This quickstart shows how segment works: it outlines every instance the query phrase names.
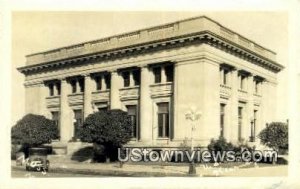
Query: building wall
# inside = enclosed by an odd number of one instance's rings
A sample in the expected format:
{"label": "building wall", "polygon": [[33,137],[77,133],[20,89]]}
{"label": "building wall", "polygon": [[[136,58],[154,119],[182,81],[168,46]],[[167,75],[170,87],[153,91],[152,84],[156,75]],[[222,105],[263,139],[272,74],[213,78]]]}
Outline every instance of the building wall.
{"label": "building wall", "polygon": [[[126,104],[134,103],[143,104],[140,108],[141,129],[140,133],[142,138],[138,141],[134,140],[128,144],[135,146],[179,146],[183,144],[185,140],[190,139],[191,135],[191,122],[186,119],[186,113],[194,106],[201,114],[200,119],[195,122],[196,128],[194,135],[197,146],[206,146],[211,138],[217,138],[220,133],[220,103],[226,103],[225,137],[229,140],[235,142],[238,140],[237,132],[238,128],[238,106],[241,101],[244,101],[245,109],[245,116],[243,122],[243,135],[246,140],[249,138],[251,114],[256,106],[259,111],[259,129],[263,128],[265,123],[273,120],[276,112],[275,101],[276,103],[276,74],[252,63],[205,44],[201,44],[169,49],[123,58],[112,60],[107,60],[97,63],[88,63],[82,66],[78,66],[70,67],[53,71],[48,71],[30,75],[26,77],[26,112],[40,114],[48,115],[53,108],[59,109],[61,114],[61,141],[67,141],[71,139],[73,135],[73,119],[74,115],[73,110],[78,109],[82,109],[87,112],[93,112],[91,100],[95,90],[91,88],[94,84],[87,84],[89,91],[77,97],[73,95],[70,96],[70,87],[68,83],[62,82],[61,89],[61,93],[58,104],[49,107],[47,104],[47,87],[42,85],[43,81],[58,79],[62,81],[67,77],[84,75],[85,82],[91,82],[88,78],[87,74],[97,72],[107,71],[113,73],[111,83],[111,88],[107,93],[109,95],[105,101],[113,108],[119,108],[126,110]],[[234,66],[237,70],[243,69],[248,71],[255,75],[259,75],[266,79],[262,88],[263,92],[262,97],[257,97],[259,101],[255,106],[254,104],[255,98],[251,92],[245,95],[239,92],[238,87],[237,71],[233,70],[230,74],[229,80],[231,85],[231,89],[226,89],[230,96],[222,96],[222,89],[220,86],[220,65],[224,63]],[[160,63],[169,61],[174,64],[174,78],[172,94],[158,96],[152,95],[153,85],[153,76],[150,69],[145,65]],[[139,96],[135,99],[121,99],[120,91],[122,80],[121,76],[115,72],[116,69],[136,66],[142,70],[141,77],[141,83]],[[170,140],[162,140],[157,138],[157,123],[156,119],[157,102],[172,102],[171,112],[173,112],[172,119],[174,131]],[[70,99],[75,99],[75,101],[70,102]],[[89,115],[85,112],[85,116]]]}

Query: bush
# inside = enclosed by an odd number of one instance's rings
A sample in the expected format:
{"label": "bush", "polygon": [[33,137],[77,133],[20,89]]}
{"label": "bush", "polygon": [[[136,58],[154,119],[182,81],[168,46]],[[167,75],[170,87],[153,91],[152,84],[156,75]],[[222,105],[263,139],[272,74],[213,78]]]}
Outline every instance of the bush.
{"label": "bush", "polygon": [[277,151],[281,151],[280,152],[289,150],[288,149],[288,126],[286,123],[280,122],[273,122],[271,123],[259,133],[258,137],[260,138],[262,144],[263,144]]}
{"label": "bush", "polygon": [[22,145],[22,151],[26,154],[28,154],[28,148],[32,147],[36,147],[42,145],[42,144],[51,143],[52,140],[58,138],[58,128],[55,123],[55,122],[41,115],[27,114],[20,120],[11,128],[11,141],[12,145]]}
{"label": "bush", "polygon": [[[245,143],[240,143],[236,145],[232,144],[231,142],[227,142],[225,138],[224,137],[220,137],[216,140],[217,139],[211,139],[211,141],[207,148],[212,154],[213,150],[215,153],[219,153],[220,152],[221,154],[226,151],[226,152],[230,151],[234,151],[236,155],[240,154],[245,151],[250,151],[255,150],[253,148],[249,146]],[[214,162],[215,161],[212,157],[212,162]],[[227,156],[225,154],[225,161]],[[219,158],[218,161],[220,161]]]}
{"label": "bush", "polygon": [[211,151],[223,151],[234,150],[235,148],[233,144],[229,142],[228,143],[224,137],[219,137],[219,139],[215,140],[216,139],[211,139],[211,141],[209,145],[208,146],[208,150]]}
{"label": "bush", "polygon": [[132,128],[130,116],[126,115],[128,113],[121,110],[112,110],[108,111],[103,111],[97,112],[88,116],[85,121],[83,125],[80,129],[78,135],[80,139],[84,142],[93,143],[99,146],[102,146],[106,149],[104,149],[106,157],[109,158],[115,159],[116,153],[118,147],[122,147],[122,145],[127,143],[131,138],[131,128]]}

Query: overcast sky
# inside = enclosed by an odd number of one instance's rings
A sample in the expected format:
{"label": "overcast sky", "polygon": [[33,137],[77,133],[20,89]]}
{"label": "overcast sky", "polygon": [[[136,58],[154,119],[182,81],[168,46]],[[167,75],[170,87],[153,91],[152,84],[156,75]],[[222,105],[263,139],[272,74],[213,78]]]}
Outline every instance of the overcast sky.
{"label": "overcast sky", "polygon": [[24,99],[25,95],[23,86],[24,78],[15,68],[25,65],[25,55],[82,42],[101,38],[130,31],[171,22],[190,17],[205,15],[217,21],[221,24],[269,49],[274,50],[277,54],[277,62],[287,67],[279,75],[278,79],[279,83],[277,92],[278,98],[277,104],[280,111],[277,112],[279,120],[283,120],[287,119],[287,101],[286,97],[288,58],[288,15],[284,12],[14,12],[12,15],[12,61],[13,65],[12,70],[12,123],[14,123],[24,115]]}

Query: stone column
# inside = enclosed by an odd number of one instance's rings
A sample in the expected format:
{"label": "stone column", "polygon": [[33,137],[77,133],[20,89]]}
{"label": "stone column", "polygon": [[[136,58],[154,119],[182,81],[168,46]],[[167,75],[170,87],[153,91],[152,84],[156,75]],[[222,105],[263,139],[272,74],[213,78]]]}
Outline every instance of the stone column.
{"label": "stone column", "polygon": [[115,70],[111,72],[111,82],[110,97],[110,101],[111,109],[122,109],[121,104],[120,97],[119,93],[120,83],[121,82],[120,77],[117,71],[118,70]]}
{"label": "stone column", "polygon": [[132,87],[134,86],[134,83],[133,74],[131,70],[129,73],[129,77],[130,83],[129,81],[129,86]]}
{"label": "stone column", "polygon": [[254,97],[253,99],[254,87],[253,76],[251,75],[249,75],[247,79],[247,89],[248,97],[247,110],[247,114],[244,132],[243,133],[243,137],[247,140],[249,140],[251,135],[251,121],[253,120],[254,116]]}
{"label": "stone column", "polygon": [[227,110],[230,110],[227,115],[230,117],[229,120],[225,126],[225,130],[224,135],[230,141],[237,141],[238,139],[238,90],[239,86],[238,75],[238,71],[236,70],[232,70],[231,75],[231,80],[232,78],[231,85],[231,93],[229,106],[231,107]]}
{"label": "stone column", "polygon": [[223,77],[224,69],[221,69],[220,72],[220,84],[223,85],[224,81],[223,80],[224,78]]}
{"label": "stone column", "polygon": [[71,111],[68,102],[69,86],[65,78],[61,80],[61,86],[60,105],[60,136],[61,141],[68,141],[71,139],[72,135],[73,128],[72,121],[73,117],[71,115]]}
{"label": "stone column", "polygon": [[152,100],[150,96],[150,74],[151,74],[147,66],[142,66],[141,69],[141,73],[140,92],[140,140],[144,142],[150,142],[152,138],[152,121],[153,123],[152,116]]}
{"label": "stone column", "polygon": [[174,71],[173,88],[173,122],[172,134],[171,136],[173,140],[176,140],[180,138],[179,132],[178,117],[178,83],[178,79],[179,75],[178,68],[180,65],[180,64],[176,62],[174,65],[174,68],[173,73]]}
{"label": "stone column", "polygon": [[47,107],[46,98],[48,97],[49,91],[48,87],[43,83],[41,84],[40,85],[40,93],[39,98],[40,96],[40,102],[39,113],[40,115],[44,115],[46,117],[50,119],[52,118],[50,113]]}
{"label": "stone column", "polygon": [[76,88],[76,92],[74,93],[79,93],[80,91],[80,87],[78,77],[75,81]]}
{"label": "stone column", "polygon": [[258,114],[261,115],[260,120],[261,123],[260,123],[258,128],[257,129],[258,134],[266,125],[267,122],[268,124],[267,113],[269,110],[268,103],[268,85],[268,80],[267,82],[266,80],[262,82],[260,90],[260,94],[262,99],[261,101],[260,108],[261,112]]}
{"label": "stone column", "polygon": [[166,83],[166,71],[165,66],[162,66],[161,69],[161,83]]}
{"label": "stone column", "polygon": [[58,94],[58,87],[57,89],[58,85],[57,87],[58,83],[54,82],[56,83],[53,83],[53,96],[57,96]]}
{"label": "stone column", "polygon": [[92,83],[93,81],[90,75],[88,74],[89,75],[84,75],[84,86],[85,84],[84,91],[84,120],[88,115],[93,113],[92,102],[92,89],[93,83]]}

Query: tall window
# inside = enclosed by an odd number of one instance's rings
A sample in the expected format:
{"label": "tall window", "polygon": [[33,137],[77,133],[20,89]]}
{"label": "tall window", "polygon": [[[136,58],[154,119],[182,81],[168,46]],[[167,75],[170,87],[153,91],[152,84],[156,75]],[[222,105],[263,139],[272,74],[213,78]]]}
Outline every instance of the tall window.
{"label": "tall window", "polygon": [[77,138],[78,136],[78,132],[83,123],[83,113],[81,109],[79,110],[74,110],[74,120],[75,118],[74,127],[74,137]]}
{"label": "tall window", "polygon": [[139,70],[136,70],[132,71],[134,83],[134,86],[139,86],[140,84],[140,71]]}
{"label": "tall window", "polygon": [[220,68],[221,76],[221,84],[224,85],[228,85],[228,78],[229,70],[224,68]]}
{"label": "tall window", "polygon": [[224,133],[225,119],[225,104],[220,104],[220,136],[223,137],[224,137]]}
{"label": "tall window", "polygon": [[241,141],[242,139],[242,128],[243,114],[243,107],[238,107],[238,140]]}
{"label": "tall window", "polygon": [[109,89],[110,89],[111,83],[111,75],[105,75],[104,79],[105,77],[106,88]]}
{"label": "tall window", "polygon": [[167,82],[172,82],[173,81],[173,77],[174,73],[173,74],[174,70],[173,65],[167,65],[169,66],[165,66],[165,68],[166,78]]}
{"label": "tall window", "polygon": [[60,95],[61,93],[61,84],[60,83],[56,83],[57,95]]}
{"label": "tall window", "polygon": [[80,92],[84,92],[85,84],[84,83],[84,79],[82,78],[80,79],[76,82],[80,82],[79,83]]}
{"label": "tall window", "polygon": [[137,114],[138,116],[137,110],[137,106],[135,105],[128,105],[127,107],[126,105],[128,114],[130,116],[132,125],[132,136],[133,138],[137,138],[138,129],[138,125]]}
{"label": "tall window", "polygon": [[247,77],[244,75],[240,75],[240,83],[239,81],[240,85],[241,86],[239,86],[241,90],[245,90],[246,88],[246,81]]}
{"label": "tall window", "polygon": [[54,87],[53,83],[52,83],[48,85],[49,89],[49,96],[54,96]]}
{"label": "tall window", "polygon": [[76,82],[76,80],[71,80],[70,85],[71,83],[72,93],[76,93],[77,89]]}
{"label": "tall window", "polygon": [[58,126],[59,122],[59,112],[57,111],[52,111],[54,112],[51,112],[53,122],[54,121],[56,126]]}
{"label": "tall window", "polygon": [[153,70],[154,78],[154,82],[157,83],[161,83],[161,67],[154,67]]}
{"label": "tall window", "polygon": [[254,81],[255,87],[255,94],[259,94],[259,87],[260,81],[256,80]]}
{"label": "tall window", "polygon": [[96,76],[95,78],[96,86],[96,90],[101,90],[102,88],[101,76]]}
{"label": "tall window", "polygon": [[251,131],[251,137],[250,137],[252,142],[256,141],[255,140],[256,131],[257,117],[257,110],[254,110],[254,115]]}
{"label": "tall window", "polygon": [[158,108],[158,137],[163,137],[161,138],[169,137],[169,103],[159,103],[157,104]]}
{"label": "tall window", "polygon": [[130,83],[130,73],[128,72],[123,72],[122,74],[123,78],[123,82],[124,82],[123,86],[125,87],[129,87]]}
{"label": "tall window", "polygon": [[55,123],[55,125],[56,125],[58,129],[58,133],[60,133],[60,129],[59,125],[60,115],[58,111],[53,111],[52,113],[51,111],[52,119]]}

